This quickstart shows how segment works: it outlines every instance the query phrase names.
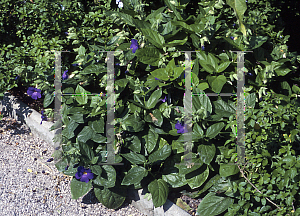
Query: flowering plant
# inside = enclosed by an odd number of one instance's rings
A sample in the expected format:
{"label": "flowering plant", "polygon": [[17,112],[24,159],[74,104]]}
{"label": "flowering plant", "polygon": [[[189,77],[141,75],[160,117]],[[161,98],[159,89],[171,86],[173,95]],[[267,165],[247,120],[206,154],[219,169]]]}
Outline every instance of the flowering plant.
{"label": "flowering plant", "polygon": [[[198,210],[199,215],[211,215],[228,211],[226,215],[255,214],[262,212],[277,214],[279,210],[270,210],[271,205],[266,204],[266,195],[254,194],[247,180],[255,182],[256,186],[289,212],[293,207],[293,200],[299,200],[297,183],[299,164],[298,150],[288,145],[300,141],[297,135],[299,128],[292,124],[298,121],[297,100],[289,100],[292,96],[277,95],[292,104],[279,106],[282,101],[271,102],[268,89],[277,87],[271,86],[274,77],[281,79],[294,69],[295,56],[288,52],[285,42],[271,25],[266,29],[264,20],[253,13],[244,0],[238,0],[239,5],[231,1],[214,3],[203,1],[199,2],[199,11],[192,1],[185,3],[166,0],[152,4],[148,1],[125,1],[116,1],[119,9],[113,4],[94,4],[91,9],[86,5],[77,10],[72,1],[64,6],[65,10],[58,9],[64,17],[77,22],[66,22],[62,19],[55,19],[62,35],[52,37],[50,41],[44,39],[41,28],[49,29],[53,28],[53,22],[47,23],[47,15],[52,18],[57,12],[53,7],[53,16],[44,11],[39,20],[41,24],[33,35],[26,35],[27,31],[16,32],[21,38],[26,38],[34,48],[24,45],[13,49],[6,45],[5,61],[14,62],[9,60],[10,52],[18,56],[27,52],[34,56],[33,61],[27,61],[29,65],[18,65],[7,71],[11,88],[20,79],[26,81],[28,86],[39,85],[28,92],[36,99],[42,91],[45,95],[44,108],[54,101],[54,73],[50,55],[44,52],[44,46],[52,50],[71,50],[67,57],[62,57],[62,121],[63,125],[61,136],[61,150],[57,150],[53,155],[57,169],[67,175],[75,177],[71,182],[72,199],[77,199],[93,189],[98,200],[109,208],[118,208],[125,200],[127,188],[148,188],[155,207],[162,206],[166,201],[170,190],[181,188],[188,189],[184,192],[190,196],[205,196]],[[228,50],[253,51],[253,56],[249,57],[245,55],[245,72],[250,75],[245,81],[246,127],[246,154],[251,163],[244,167],[250,175],[245,179],[237,165],[229,165],[237,159],[235,130],[236,104],[233,98],[209,97],[206,93],[234,92],[237,80],[236,74],[238,57],[236,53]],[[115,163],[123,163],[123,166],[107,164],[109,152],[106,152],[108,126],[107,103],[111,102],[107,95],[103,94],[92,97],[91,93],[107,92],[107,68],[112,59],[108,59],[106,51],[114,51],[115,71],[114,125],[116,133],[112,144],[115,155]],[[185,57],[182,52],[186,51],[193,51],[191,57],[193,61],[191,78],[192,90],[192,163],[186,166],[184,144],[187,133],[187,125],[184,121],[185,111],[183,96],[186,84],[184,67]],[[290,92],[298,93],[300,88],[282,82],[283,89]],[[257,6],[256,12],[270,18],[271,9]],[[266,118],[270,111],[280,113],[270,117]],[[31,9],[36,13],[43,7],[35,7]],[[51,129],[60,128],[57,121]],[[276,137],[283,129],[285,136]],[[278,147],[277,142],[282,141],[284,146]],[[23,58],[19,57],[13,61],[21,62]],[[273,143],[262,143],[275,138]],[[275,46],[273,50],[268,49],[269,45]],[[258,6],[266,1],[257,1]],[[272,132],[269,124],[276,128]],[[279,173],[288,173],[285,177]],[[253,0],[249,6],[255,5]],[[267,99],[259,102],[259,98]],[[17,74],[20,78],[15,80]],[[88,13],[82,11],[94,11]]]}

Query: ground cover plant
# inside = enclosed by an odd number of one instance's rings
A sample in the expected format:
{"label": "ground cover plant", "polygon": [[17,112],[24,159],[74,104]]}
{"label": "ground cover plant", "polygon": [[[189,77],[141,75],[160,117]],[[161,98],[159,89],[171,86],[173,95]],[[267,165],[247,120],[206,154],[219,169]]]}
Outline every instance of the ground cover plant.
{"label": "ground cover plant", "polygon": [[[299,195],[300,140],[299,133],[299,72],[296,67],[300,60],[297,53],[290,53],[286,45],[289,35],[282,35],[284,25],[279,22],[280,12],[272,6],[272,1],[241,0],[195,1],[182,0],[146,1],[137,0],[101,1],[77,1],[1,1],[1,35],[3,39],[1,50],[0,94],[13,88],[21,81],[28,86],[27,94],[39,99],[44,94],[44,106],[46,114],[52,115],[54,110],[46,108],[54,103],[54,57],[50,50],[72,51],[62,55],[62,93],[104,93],[101,97],[89,96],[62,96],[62,146],[54,154],[57,169],[65,174],[73,177],[71,184],[72,198],[77,199],[93,189],[98,200],[109,208],[118,208],[124,202],[128,188],[147,188],[155,207],[162,206],[166,201],[169,192],[176,189],[191,197],[204,197],[197,210],[198,215],[296,215],[300,214]],[[245,55],[245,142],[246,164],[227,165],[236,161],[236,97],[209,97],[204,93],[236,93],[236,82],[237,54],[229,51],[254,51]],[[107,57],[104,51],[115,51],[115,125],[116,141],[114,146],[116,163],[124,163],[125,166],[97,165],[106,161],[106,89]],[[192,54],[192,93],[201,95],[193,97],[193,114],[192,135],[193,139],[192,160],[196,165],[180,166],[175,163],[184,162],[184,135],[187,125],[183,124],[184,115],[183,96],[185,90],[184,51],[200,51]],[[58,128],[56,123],[52,129]]]}

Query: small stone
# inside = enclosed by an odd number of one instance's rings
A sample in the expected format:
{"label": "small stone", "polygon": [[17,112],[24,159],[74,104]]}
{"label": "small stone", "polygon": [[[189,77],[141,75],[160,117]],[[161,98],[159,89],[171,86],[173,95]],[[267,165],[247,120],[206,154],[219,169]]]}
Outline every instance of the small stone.
{"label": "small stone", "polygon": [[56,176],[53,176],[54,181],[56,178]]}

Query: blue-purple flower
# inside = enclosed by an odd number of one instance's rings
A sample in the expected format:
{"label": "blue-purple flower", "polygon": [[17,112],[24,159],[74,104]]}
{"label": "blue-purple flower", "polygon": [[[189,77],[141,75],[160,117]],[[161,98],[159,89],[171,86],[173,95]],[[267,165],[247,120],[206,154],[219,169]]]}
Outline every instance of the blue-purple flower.
{"label": "blue-purple flower", "polygon": [[41,98],[41,92],[40,94],[41,90],[33,87],[29,87],[27,91],[27,94],[33,98],[33,99],[37,100],[37,98]]}
{"label": "blue-purple flower", "polygon": [[41,111],[42,116],[41,117],[42,120],[40,124],[42,124],[42,121],[47,121],[47,117],[44,115],[44,111]]}
{"label": "blue-purple flower", "polygon": [[81,181],[82,182],[88,183],[90,179],[93,179],[94,178],[94,174],[92,173],[90,169],[85,169],[85,168],[81,166],[80,165],[77,169],[78,172],[75,174],[75,178]]}
{"label": "blue-purple flower", "polygon": [[74,67],[79,66],[78,62],[77,64],[72,64],[72,66],[76,66]]}
{"label": "blue-purple flower", "polygon": [[63,32],[67,35],[70,33],[68,32]]}
{"label": "blue-purple flower", "polygon": [[68,170],[69,166],[68,164],[65,168],[65,171]]}
{"label": "blue-purple flower", "polygon": [[16,76],[15,79],[16,80],[20,77],[18,76]]}
{"label": "blue-purple flower", "polygon": [[166,102],[167,98],[166,95],[164,99],[159,99],[163,102]]}
{"label": "blue-purple flower", "polygon": [[186,128],[186,125],[182,123],[178,123],[180,122],[178,120],[176,124],[175,125],[176,130],[177,128],[177,133],[184,133],[188,132]]}
{"label": "blue-purple flower", "polygon": [[205,46],[201,46],[202,50],[204,51],[205,50]]}
{"label": "blue-purple flower", "polygon": [[126,70],[125,73],[126,74],[130,71]]}
{"label": "blue-purple flower", "polygon": [[131,43],[130,49],[132,49],[132,51],[134,54],[139,47],[138,42],[138,41],[134,39],[133,40],[132,38]]}
{"label": "blue-purple flower", "polygon": [[234,40],[234,38],[235,37],[231,36],[230,39]]}
{"label": "blue-purple flower", "polygon": [[64,71],[64,72],[62,76],[63,80],[68,79],[68,73],[67,75],[68,70]]}
{"label": "blue-purple flower", "polygon": [[155,80],[161,80],[159,79],[155,77]]}

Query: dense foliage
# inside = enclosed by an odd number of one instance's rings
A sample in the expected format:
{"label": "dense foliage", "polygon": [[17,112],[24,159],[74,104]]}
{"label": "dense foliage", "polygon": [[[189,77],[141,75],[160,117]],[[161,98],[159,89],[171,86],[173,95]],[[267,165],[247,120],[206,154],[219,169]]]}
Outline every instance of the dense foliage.
{"label": "dense foliage", "polygon": [[[170,190],[179,189],[191,197],[204,197],[198,208],[198,215],[300,215],[299,191],[300,181],[300,137],[299,78],[297,68],[300,59],[296,52],[290,53],[286,44],[290,35],[282,35],[284,24],[280,19],[279,10],[272,5],[273,1],[261,0],[221,0],[213,1],[163,0],[158,1],[124,0],[121,8],[113,1],[33,1],[13,1],[1,0],[0,5],[0,35],[2,42],[0,61],[0,94],[14,87],[21,81],[29,87],[41,88],[45,109],[54,103],[54,54],[51,50],[72,51],[62,54],[62,71],[68,70],[68,77],[62,81],[62,93],[104,93],[103,97],[86,95],[82,96],[62,96],[62,149],[55,152],[55,158],[61,160],[55,164],[57,169],[67,175],[74,176],[71,183],[72,198],[77,199],[93,189],[98,200],[109,208],[118,208],[125,200],[127,188],[148,188],[155,207],[164,205]],[[208,97],[205,93],[235,93],[237,82],[237,53],[229,51],[254,51],[245,54],[245,142],[247,163],[243,165],[228,165],[236,161],[236,97]],[[122,162],[125,166],[97,165],[106,161],[106,84],[107,60],[104,51],[115,51],[115,124],[116,140],[115,145],[116,163]],[[183,95],[185,91],[184,66],[184,51],[199,51],[192,54],[192,93],[200,95],[192,97],[193,107],[193,166],[181,166],[176,164],[184,161],[184,125],[180,124],[184,116]],[[53,116],[53,110],[49,107],[45,113]],[[56,123],[52,129],[58,128]]]}

